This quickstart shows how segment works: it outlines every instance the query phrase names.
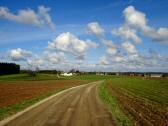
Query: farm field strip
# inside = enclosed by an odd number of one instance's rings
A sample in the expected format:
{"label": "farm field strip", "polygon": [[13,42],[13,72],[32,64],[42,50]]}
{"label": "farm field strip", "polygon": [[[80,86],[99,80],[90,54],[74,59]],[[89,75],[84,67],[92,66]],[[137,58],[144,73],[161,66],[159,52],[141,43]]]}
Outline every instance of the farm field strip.
{"label": "farm field strip", "polygon": [[168,105],[168,79],[166,78],[165,78],[158,80],[152,80],[140,78],[119,77],[121,78],[111,78],[111,84],[118,87],[123,89],[133,94],[138,97],[152,101],[163,105]]}
{"label": "farm field strip", "polygon": [[116,97],[124,111],[132,121],[135,126],[139,126],[144,125],[146,126],[151,125],[156,126],[161,125],[166,126],[168,123],[168,104],[167,106],[168,97],[166,97],[168,92],[168,80],[164,78],[159,80],[144,80],[143,78],[115,77],[107,81],[106,84],[107,89],[112,96]]}

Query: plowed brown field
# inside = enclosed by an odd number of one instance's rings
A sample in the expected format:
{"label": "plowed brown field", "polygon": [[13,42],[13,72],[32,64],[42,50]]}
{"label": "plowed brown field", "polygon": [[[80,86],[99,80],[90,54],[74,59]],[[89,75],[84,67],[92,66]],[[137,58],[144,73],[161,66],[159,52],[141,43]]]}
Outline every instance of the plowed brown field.
{"label": "plowed brown field", "polygon": [[0,108],[1,108],[16,104],[21,102],[43,94],[48,93],[52,91],[63,89],[67,87],[70,87],[79,85],[88,83],[88,81],[76,80],[49,80],[45,81],[23,81],[9,82],[5,82],[1,81],[0,84]]}

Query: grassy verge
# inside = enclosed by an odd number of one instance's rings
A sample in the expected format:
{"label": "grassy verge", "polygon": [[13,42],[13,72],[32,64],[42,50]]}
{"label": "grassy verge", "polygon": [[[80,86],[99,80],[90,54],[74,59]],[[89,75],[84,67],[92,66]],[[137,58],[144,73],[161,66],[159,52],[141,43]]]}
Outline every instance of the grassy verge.
{"label": "grassy verge", "polygon": [[99,93],[101,97],[104,101],[104,102],[110,106],[112,113],[115,117],[117,119],[118,123],[119,126],[132,126],[130,119],[124,114],[121,107],[118,102],[116,98],[109,93],[106,86],[106,83],[104,83],[98,87]]}
{"label": "grassy verge", "polygon": [[71,88],[69,87],[64,87],[66,88],[59,89],[52,92],[47,93],[33,98],[29,100],[26,100],[20,103],[18,103],[14,105],[8,107],[2,108],[0,108],[0,120],[2,120],[7,117],[20,111],[40,101],[50,96],[59,92],[68,88]]}

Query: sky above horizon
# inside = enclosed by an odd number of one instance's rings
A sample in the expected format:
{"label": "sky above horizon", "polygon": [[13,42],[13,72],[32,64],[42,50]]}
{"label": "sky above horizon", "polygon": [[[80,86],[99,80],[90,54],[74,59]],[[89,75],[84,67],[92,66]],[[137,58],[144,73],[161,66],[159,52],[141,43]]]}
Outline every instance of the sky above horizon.
{"label": "sky above horizon", "polygon": [[101,1],[93,0],[87,0],[83,1],[75,0],[11,0],[1,0],[0,5],[0,62],[13,62],[21,65],[21,69],[36,69],[37,67],[40,69],[50,69],[63,70],[67,71],[71,69],[77,69],[83,71],[135,71],[141,72],[145,71],[160,72],[168,72],[168,0],[162,0],[158,1],[150,0],[144,0],[143,2],[140,0],[105,0]]}

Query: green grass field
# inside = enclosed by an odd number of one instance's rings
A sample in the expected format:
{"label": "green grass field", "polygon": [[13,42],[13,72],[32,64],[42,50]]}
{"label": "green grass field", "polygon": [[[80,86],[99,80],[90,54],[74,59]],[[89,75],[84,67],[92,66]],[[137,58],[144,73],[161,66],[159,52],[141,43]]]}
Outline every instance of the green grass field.
{"label": "green grass field", "polygon": [[0,81],[22,81],[33,80],[37,81],[35,80],[39,81],[37,80],[58,80],[59,79],[56,74],[40,74],[42,73],[38,74],[35,76],[31,76],[28,74],[20,74],[6,75],[0,76]]}
{"label": "green grass field", "polygon": [[146,79],[138,77],[114,77],[110,78],[110,84],[111,84],[129,92],[136,96],[152,101],[165,105],[168,105],[168,80],[167,78],[155,79]]}
{"label": "green grass field", "polygon": [[29,80],[27,81],[32,80],[56,80],[61,79],[76,80],[74,79],[79,80],[88,80],[92,81],[93,79],[93,81],[100,80],[105,80],[110,78],[111,76],[94,75],[75,75],[68,77],[63,77],[57,78],[59,77],[55,74],[44,74],[40,73],[35,76],[34,77],[29,75],[30,74],[22,74],[6,75],[0,76],[0,81],[22,81],[22,80],[24,81]]}
{"label": "green grass field", "polygon": [[[100,86],[100,94],[102,97],[104,101],[106,101],[111,108],[112,112],[115,113],[116,118],[121,126],[128,126],[132,124],[147,125],[152,125],[156,126],[161,125],[167,125],[168,123],[168,115],[167,111],[168,107],[168,79],[166,78],[161,78],[157,79],[151,78],[131,77],[121,76],[114,76],[109,79],[104,84]],[[130,123],[130,119],[131,121],[133,123]]]}
{"label": "green grass field", "polygon": [[74,79],[79,80],[88,80],[93,81],[104,80],[108,80],[113,76],[107,75],[108,76],[98,75],[89,75],[85,74],[87,75],[77,75],[69,77],[66,77],[66,79],[72,79],[76,80]]}

